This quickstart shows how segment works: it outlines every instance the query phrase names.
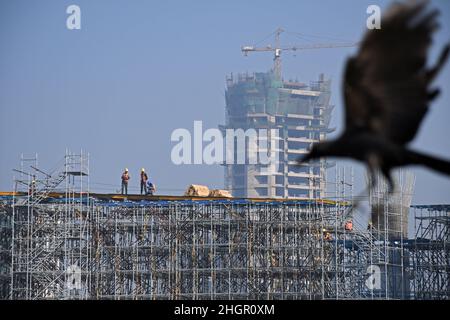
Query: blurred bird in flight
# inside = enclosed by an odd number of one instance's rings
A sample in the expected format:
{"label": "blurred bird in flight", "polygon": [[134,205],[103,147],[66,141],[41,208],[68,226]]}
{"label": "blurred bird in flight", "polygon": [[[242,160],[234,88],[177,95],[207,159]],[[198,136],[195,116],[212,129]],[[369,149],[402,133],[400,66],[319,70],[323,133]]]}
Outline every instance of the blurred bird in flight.
{"label": "blurred bird in flight", "polygon": [[412,1],[393,4],[381,19],[381,29],[375,29],[367,32],[356,55],[348,59],[343,84],[345,107],[345,129],[341,136],[334,140],[321,142],[313,145],[309,153],[298,160],[302,163],[322,157],[338,157],[351,158],[365,163],[368,169],[372,188],[375,184],[376,171],[381,171],[392,193],[394,185],[391,173],[393,168],[411,165],[422,165],[450,176],[450,162],[419,152],[408,149],[408,145],[415,137],[432,101],[440,94],[439,88],[431,88],[432,83],[444,65],[450,50],[449,43],[443,49],[437,62],[432,68],[427,68],[427,57],[433,34],[439,27],[437,22],[438,10],[428,10],[427,1]]}

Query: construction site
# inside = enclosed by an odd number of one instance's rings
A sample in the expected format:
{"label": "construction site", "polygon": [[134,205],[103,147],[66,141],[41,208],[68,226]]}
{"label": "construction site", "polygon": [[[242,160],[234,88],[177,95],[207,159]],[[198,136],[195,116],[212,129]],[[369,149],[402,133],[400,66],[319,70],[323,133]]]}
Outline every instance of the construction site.
{"label": "construction site", "polygon": [[416,177],[408,171],[396,171],[395,189],[391,192],[382,178],[367,192],[356,192],[356,178],[353,168],[322,159],[299,165],[298,156],[308,153],[312,144],[325,139],[334,129],[330,127],[331,111],[331,81],[322,74],[308,85],[294,80],[286,81],[281,76],[281,51],[343,47],[352,47],[356,44],[332,44],[297,47],[280,47],[279,37],[283,30],[276,29],[275,47],[243,46],[243,53],[266,51],[274,53],[274,68],[268,72],[227,76],[225,98],[225,122],[221,129],[279,129],[276,145],[268,144],[266,152],[277,151],[279,164],[278,170],[270,174],[264,173],[264,166],[243,164],[224,165],[224,190],[209,192],[206,187],[191,185],[184,195],[146,195],[91,192],[89,153],[67,151],[57,166],[49,171],[38,165],[37,156],[21,156],[19,165],[14,171],[14,190],[0,193],[0,299],[33,300],[107,299],[112,300],[236,300],[312,300],[343,299],[450,300],[450,204],[434,205],[412,205]]}
{"label": "construction site", "polygon": [[[449,299],[450,289],[449,273],[450,246],[449,239],[450,205],[410,206],[415,177],[406,171],[397,174],[397,191],[388,198],[385,186],[381,183],[366,197],[353,196],[353,172],[352,168],[334,167],[335,177],[326,199],[288,199],[179,196],[158,196],[99,194],[89,192],[89,156],[67,152],[60,168],[46,173],[23,157],[16,181],[16,191],[2,194],[0,210],[1,299],[339,299]],[[368,209],[368,216],[362,215],[363,209],[364,203]]]}

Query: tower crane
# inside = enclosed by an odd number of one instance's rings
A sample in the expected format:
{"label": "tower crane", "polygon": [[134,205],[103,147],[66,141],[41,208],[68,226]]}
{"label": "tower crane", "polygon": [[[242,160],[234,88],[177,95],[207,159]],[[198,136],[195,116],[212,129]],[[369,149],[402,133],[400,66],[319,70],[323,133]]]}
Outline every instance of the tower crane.
{"label": "tower crane", "polygon": [[280,80],[281,78],[281,55],[282,51],[287,51],[308,50],[315,49],[334,48],[355,47],[360,43],[339,43],[317,44],[306,45],[290,46],[280,46],[280,36],[284,31],[281,27],[274,31],[275,37],[275,47],[269,46],[264,47],[246,46],[242,46],[241,50],[246,57],[250,52],[274,52],[274,68],[273,68],[276,78]]}

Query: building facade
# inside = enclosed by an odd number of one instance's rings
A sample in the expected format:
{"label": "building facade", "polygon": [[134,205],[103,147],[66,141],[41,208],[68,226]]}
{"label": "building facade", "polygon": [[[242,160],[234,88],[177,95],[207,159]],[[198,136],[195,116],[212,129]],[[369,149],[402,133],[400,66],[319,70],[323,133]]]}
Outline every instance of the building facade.
{"label": "building facade", "polygon": [[[268,152],[276,152],[278,162],[272,171],[268,171],[265,165],[259,163],[253,164],[225,164],[225,188],[232,191],[233,196],[238,197],[304,198],[314,198],[325,197],[325,177],[328,164],[323,160],[314,161],[306,165],[299,165],[296,160],[302,155],[306,154],[313,143],[325,139],[327,134],[333,131],[329,126],[333,106],[329,105],[331,93],[330,89],[331,81],[325,79],[324,75],[320,75],[318,81],[311,82],[309,85],[295,81],[288,81],[278,80],[272,71],[266,73],[240,74],[236,78],[232,75],[227,78],[226,101],[226,122],[222,129],[257,129],[267,129],[269,133]],[[251,152],[252,144],[246,144],[246,153]]]}

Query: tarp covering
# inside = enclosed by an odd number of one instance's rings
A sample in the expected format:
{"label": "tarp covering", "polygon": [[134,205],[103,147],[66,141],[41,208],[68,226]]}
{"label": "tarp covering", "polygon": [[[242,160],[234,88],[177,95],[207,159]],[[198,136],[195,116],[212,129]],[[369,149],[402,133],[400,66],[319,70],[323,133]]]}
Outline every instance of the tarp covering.
{"label": "tarp covering", "polygon": [[185,193],[185,196],[198,196],[205,197],[209,196],[210,192],[208,186],[198,185],[193,184],[189,186]]}
{"label": "tarp covering", "polygon": [[212,197],[225,197],[230,198],[232,197],[231,193],[227,190],[215,189],[216,190],[211,190],[209,196]]}

